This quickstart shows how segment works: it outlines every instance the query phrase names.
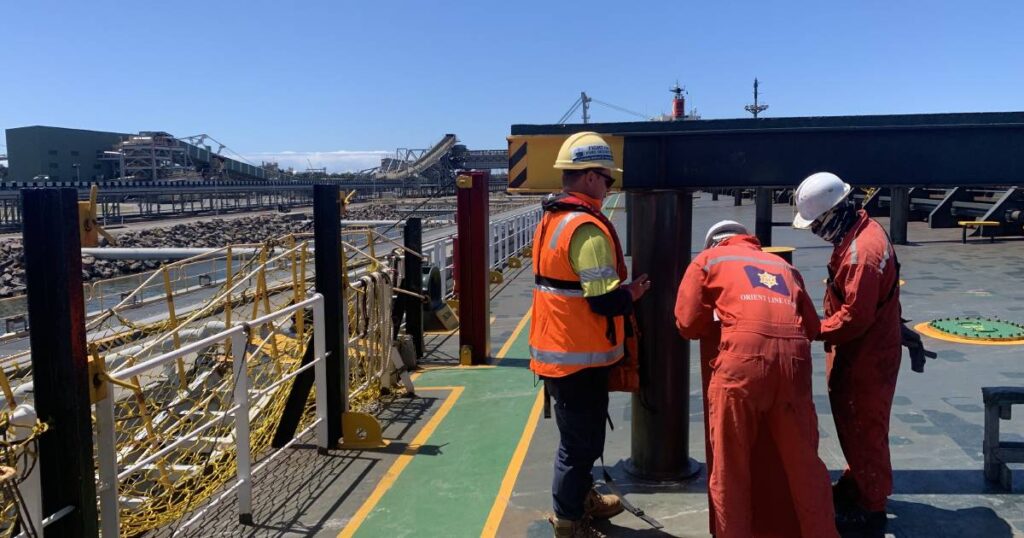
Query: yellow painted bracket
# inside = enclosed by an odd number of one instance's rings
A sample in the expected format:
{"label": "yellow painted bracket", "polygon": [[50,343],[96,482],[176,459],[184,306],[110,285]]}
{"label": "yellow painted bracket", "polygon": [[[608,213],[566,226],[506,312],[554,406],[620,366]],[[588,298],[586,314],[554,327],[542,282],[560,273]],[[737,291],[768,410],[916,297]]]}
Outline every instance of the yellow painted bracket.
{"label": "yellow painted bracket", "polygon": [[460,365],[464,366],[468,366],[472,365],[472,347],[468,345],[464,345],[460,347]]}
{"label": "yellow painted bracket", "polygon": [[503,281],[503,276],[500,270],[492,270],[490,273],[490,284],[501,284]]}
{"label": "yellow painted bracket", "polygon": [[99,243],[99,236],[102,235],[112,245],[116,245],[115,239],[99,225],[97,217],[97,203],[98,189],[97,185],[93,184],[90,189],[90,193],[88,201],[78,201],[78,213],[80,228],[80,241],[82,247],[97,247]]}
{"label": "yellow painted bracket", "polygon": [[97,345],[94,343],[89,345],[88,370],[90,401],[93,405],[108,398],[108,386],[106,376],[106,371],[104,358],[99,354]]}
{"label": "yellow painted bracket", "polygon": [[473,184],[473,180],[471,175],[459,175],[456,179],[456,184],[458,188],[466,189],[471,188]]}
{"label": "yellow painted bracket", "polygon": [[342,416],[342,431],[343,439],[340,445],[341,449],[373,449],[384,448],[391,442],[383,438],[381,425],[376,418],[369,414],[357,412],[345,412]]}

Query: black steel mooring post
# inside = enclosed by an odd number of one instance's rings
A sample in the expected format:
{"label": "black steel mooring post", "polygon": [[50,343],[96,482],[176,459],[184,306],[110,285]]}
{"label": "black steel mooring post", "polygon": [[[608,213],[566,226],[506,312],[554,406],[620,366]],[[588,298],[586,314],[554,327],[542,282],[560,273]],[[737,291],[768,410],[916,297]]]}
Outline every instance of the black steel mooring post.
{"label": "black steel mooring post", "polygon": [[909,191],[907,187],[892,187],[891,190],[889,231],[891,239],[894,244],[906,245],[908,241],[908,236],[907,232],[909,213]]}
{"label": "black steel mooring post", "polygon": [[733,191],[734,202],[734,206],[741,206],[742,204],[742,190],[738,189],[737,189]]}
{"label": "black steel mooring post", "polygon": [[98,529],[91,413],[81,262],[77,191],[73,188],[22,190],[24,262],[27,286],[29,320],[32,324],[30,338],[35,407],[40,420],[50,427],[39,439],[38,463],[41,475],[43,514],[51,515],[71,505],[74,511],[45,528],[45,537],[98,536]]}
{"label": "black steel mooring post", "polygon": [[[403,295],[406,328],[406,332],[412,337],[416,353],[417,362],[422,359],[424,354],[423,301],[415,297]],[[406,251],[404,265],[405,273],[403,289],[418,294],[423,294],[423,259]],[[410,218],[405,221],[404,234],[404,247],[419,254],[422,250],[422,222],[420,218]]]}
{"label": "black steel mooring post", "polygon": [[333,446],[342,437],[342,414],[347,408],[347,380],[344,375],[347,370],[344,366],[346,355],[343,321],[343,277],[341,269],[341,202],[339,185],[315,185],[314,190],[314,243],[317,247],[315,253],[315,284],[317,292],[324,296],[324,313],[326,366],[327,384],[328,446]]}
{"label": "black steel mooring post", "polygon": [[[328,433],[327,446],[334,447],[341,438],[342,414],[347,407],[347,382],[343,360],[347,360],[344,340],[341,260],[340,191],[338,185],[314,185],[314,245],[315,285],[316,291],[324,296],[324,322],[325,338]],[[314,369],[310,368],[295,377],[279,423],[272,442],[273,447],[280,448],[294,437],[314,382]],[[302,366],[314,361],[313,346],[308,345],[303,357]]]}
{"label": "black steel mooring post", "polygon": [[755,230],[755,234],[762,246],[772,246],[772,240],[773,192],[771,188],[760,187],[756,189]]}
{"label": "black steel mooring post", "polygon": [[641,390],[632,398],[632,435],[631,458],[626,466],[630,473],[643,479],[661,481],[681,480],[694,476],[699,470],[699,465],[689,458],[689,404],[690,382],[689,343],[679,335],[673,321],[676,292],[690,259],[692,224],[692,194],[686,191],[635,192],[629,216],[632,228],[645,232],[635,234],[632,259],[633,277],[646,273],[653,284],[647,294],[635,306],[642,337],[640,342]]}

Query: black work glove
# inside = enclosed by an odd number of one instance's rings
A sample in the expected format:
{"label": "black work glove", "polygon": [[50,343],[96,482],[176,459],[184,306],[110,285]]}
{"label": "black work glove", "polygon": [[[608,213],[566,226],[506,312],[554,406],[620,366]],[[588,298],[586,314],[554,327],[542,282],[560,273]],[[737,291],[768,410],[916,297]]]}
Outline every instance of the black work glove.
{"label": "black work glove", "polygon": [[937,353],[926,350],[923,345],[920,335],[903,324],[901,327],[901,341],[902,345],[908,348],[911,358],[911,368],[914,372],[923,373],[926,360],[926,357],[933,359],[937,357]]}

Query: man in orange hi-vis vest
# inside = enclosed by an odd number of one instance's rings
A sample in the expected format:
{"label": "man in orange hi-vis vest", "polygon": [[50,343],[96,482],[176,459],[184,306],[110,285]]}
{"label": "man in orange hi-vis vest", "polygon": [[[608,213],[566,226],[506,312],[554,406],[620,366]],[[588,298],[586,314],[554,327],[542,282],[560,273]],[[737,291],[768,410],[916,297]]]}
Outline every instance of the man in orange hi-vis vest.
{"label": "man in orange hi-vis vest", "polygon": [[628,274],[614,225],[601,213],[601,204],[613,182],[611,171],[616,170],[609,145],[597,133],[583,132],[570,136],[562,145],[555,166],[563,175],[563,192],[544,200],[544,215],[534,237],[533,265],[535,277],[530,335],[531,370],[544,380],[546,392],[553,398],[560,443],[554,463],[553,493],[554,517],[550,518],[556,536],[585,536],[590,529],[590,520],[610,518],[624,510],[619,497],[601,494],[593,488],[592,464],[602,455],[609,398],[609,368],[623,357],[626,334],[624,317],[632,313],[632,303],[640,298],[650,286],[645,274],[626,285]]}

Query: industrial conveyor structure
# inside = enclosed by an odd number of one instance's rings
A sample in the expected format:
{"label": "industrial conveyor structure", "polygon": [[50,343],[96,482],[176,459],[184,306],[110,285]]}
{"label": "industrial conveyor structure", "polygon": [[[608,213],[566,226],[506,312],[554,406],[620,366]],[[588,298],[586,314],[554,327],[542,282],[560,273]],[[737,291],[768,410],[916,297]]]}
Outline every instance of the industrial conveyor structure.
{"label": "industrial conveyor structure", "polygon": [[423,152],[414,160],[410,162],[399,159],[388,160],[387,165],[381,167],[374,173],[374,177],[379,180],[390,181],[400,180],[421,175],[431,168],[439,164],[444,165],[444,159],[456,145],[457,139],[454,134],[446,134],[441,140],[429,149]]}

